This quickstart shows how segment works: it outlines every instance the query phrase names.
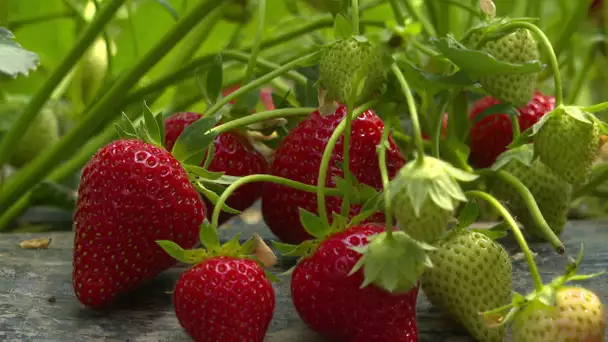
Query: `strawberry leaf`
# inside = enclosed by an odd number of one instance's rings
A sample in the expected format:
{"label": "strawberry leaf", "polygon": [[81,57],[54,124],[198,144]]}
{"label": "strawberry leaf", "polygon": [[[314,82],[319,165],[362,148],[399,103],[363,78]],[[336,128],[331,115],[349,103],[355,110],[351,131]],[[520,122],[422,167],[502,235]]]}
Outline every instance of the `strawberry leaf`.
{"label": "strawberry leaf", "polygon": [[[192,183],[195,188],[200,192],[215,206],[217,205],[219,197],[216,192],[213,191],[204,186],[200,180],[195,179]],[[241,212],[228,206],[225,202],[222,208],[223,211],[237,215],[241,213]]]}
{"label": "strawberry leaf", "polygon": [[491,167],[492,170],[497,171],[513,160],[515,160],[527,166],[531,165],[535,158],[533,148],[531,144],[527,144],[516,148],[510,149],[500,154],[497,159]]}
{"label": "strawberry leaf", "polygon": [[476,221],[479,215],[479,207],[475,201],[469,201],[460,212],[458,219],[458,226],[461,228],[467,228]]}
{"label": "strawberry leaf", "polygon": [[176,22],[180,20],[179,14],[178,13],[167,0],[154,0],[163,7],[173,18]]}
{"label": "strawberry leaf", "polygon": [[603,102],[592,106],[581,108],[582,111],[592,113],[602,112],[603,111],[608,110],[608,102]]}
{"label": "strawberry leaf", "polygon": [[158,141],[160,145],[161,146],[165,147],[165,126],[164,121],[165,119],[162,113],[158,113],[155,117],[156,122],[159,129],[159,137]]}
{"label": "strawberry leaf", "polygon": [[201,226],[199,232],[199,238],[201,242],[208,252],[212,253],[220,251],[220,243],[219,238],[217,232],[206,219]]}
{"label": "strawberry leaf", "polygon": [[482,228],[476,229],[471,229],[471,231],[477,232],[486,236],[492,240],[497,240],[506,236],[507,236],[507,231],[509,228],[507,223],[506,222],[502,222],[489,229]]}
{"label": "strawberry leaf", "polygon": [[216,55],[213,59],[210,64],[206,76],[205,88],[205,92],[206,100],[211,104],[215,104],[220,97],[222,87],[223,79],[223,63],[221,55]]}
{"label": "strawberry leaf", "polygon": [[4,27],[0,27],[0,73],[15,78],[20,74],[26,76],[28,75],[31,70],[35,70],[40,63],[40,59],[37,54],[23,48],[21,45],[14,41],[15,37],[13,33]]}
{"label": "strawberry leaf", "polygon": [[[145,106],[143,117],[144,115],[144,120],[142,125],[143,129],[146,133],[146,134],[150,139],[150,143],[154,144],[158,146],[162,146],[162,142],[163,138],[161,135],[161,130],[158,124],[158,121],[150,109],[144,101],[144,108]],[[163,115],[156,115],[159,116]]]}
{"label": "strawberry leaf", "polygon": [[[221,255],[229,256],[233,256],[237,257],[242,252],[242,248],[239,242],[240,242],[241,233],[237,233],[227,242],[221,245],[220,252]],[[202,234],[202,230],[201,228],[201,232]],[[218,242],[219,244],[219,239]]]}
{"label": "strawberry leaf", "polygon": [[316,249],[318,245],[318,240],[307,240],[296,246],[281,243],[274,241],[272,242],[275,249],[276,249],[280,252],[285,256],[293,256],[302,257],[312,255]]}
{"label": "strawberry leaf", "polygon": [[517,74],[527,74],[540,72],[543,68],[539,61],[530,61],[520,64],[509,63],[498,60],[493,56],[485,52],[469,49],[460,43],[452,36],[449,36],[438,39],[432,38],[434,44],[439,52],[471,77],[475,79],[480,76],[487,76]]}
{"label": "strawberry leaf", "polygon": [[187,172],[196,176],[199,177],[203,178],[207,180],[216,180],[221,178],[224,174],[224,172],[218,172],[208,171],[207,169],[194,165],[188,165],[184,166],[184,168]]}
{"label": "strawberry leaf", "polygon": [[510,104],[500,103],[499,104],[493,105],[487,108],[474,118],[473,123],[474,125],[487,117],[494,115],[499,115],[518,116],[521,114],[516,107]]}
{"label": "strawberry leaf", "polygon": [[246,254],[244,255],[249,255],[255,252],[255,241],[253,237],[250,237],[246,242],[241,245],[240,249],[241,253]]}
{"label": "strawberry leaf", "polygon": [[300,221],[302,225],[309,234],[318,239],[323,239],[329,232],[328,227],[325,226],[319,217],[308,211],[302,208],[299,208],[299,213]]}
{"label": "strawberry leaf", "polygon": [[202,249],[185,250],[181,247],[172,241],[166,240],[157,240],[156,243],[169,255],[173,258],[181,262],[191,264],[197,264],[201,262],[207,255],[206,251]]}
{"label": "strawberry leaf", "polygon": [[178,138],[171,152],[176,159],[182,162],[186,161],[192,157],[205,151],[207,148],[214,140],[217,135],[215,131],[210,131],[218,121],[218,117],[203,117],[185,128],[183,132]]}
{"label": "strawberry leaf", "polygon": [[427,252],[436,249],[432,246],[416,241],[401,231],[395,231],[391,236],[384,232],[368,238],[369,242],[365,247],[352,247],[355,251],[363,254],[357,263],[349,273],[351,275],[363,268],[364,280],[360,287],[364,288],[373,284],[391,293],[403,293],[411,290],[427,267],[432,267],[432,262]]}
{"label": "strawberry leaf", "polygon": [[337,14],[334,20],[334,24],[333,28],[334,32],[334,36],[336,40],[340,40],[345,39],[351,36],[352,34],[351,24],[349,22],[342,14]]}
{"label": "strawberry leaf", "polygon": [[472,80],[463,72],[459,71],[451,75],[447,75],[431,74],[423,71],[415,66],[409,61],[405,59],[400,59],[396,62],[406,78],[411,85],[413,89],[419,90],[423,90],[427,92],[436,93],[440,92],[444,90],[449,90],[460,87],[464,88],[475,84],[476,82]]}

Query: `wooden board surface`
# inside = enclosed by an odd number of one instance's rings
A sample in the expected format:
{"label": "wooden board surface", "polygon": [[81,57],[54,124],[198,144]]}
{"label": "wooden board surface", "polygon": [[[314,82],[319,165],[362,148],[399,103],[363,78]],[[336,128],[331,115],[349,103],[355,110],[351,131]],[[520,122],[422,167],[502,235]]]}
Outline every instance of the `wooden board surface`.
{"label": "wooden board surface", "polygon": [[[109,311],[92,311],[81,306],[74,296],[71,283],[72,261],[72,233],[56,233],[52,234],[10,234],[0,235],[0,340],[5,341],[152,341],[190,341],[182,330],[173,312],[171,290],[182,269],[177,268],[169,270],[144,286],[116,309]],[[582,273],[593,273],[608,268],[608,222],[604,221],[570,222],[562,238],[572,256],[577,255],[581,242],[585,242],[585,259],[582,266]],[[266,340],[270,342],[291,341],[324,341],[305,326],[296,313],[290,300],[289,279],[285,277],[282,282],[275,285],[277,307]],[[439,341],[448,342],[473,341],[464,331],[429,305],[421,291],[418,302],[418,327],[420,331],[420,341]],[[562,272],[567,258],[555,254],[545,244],[532,244],[544,281],[549,280]],[[533,288],[524,260],[516,255],[518,250],[510,238],[506,238],[503,242],[514,257],[514,286],[517,291],[526,292]],[[222,230],[224,237],[239,231],[260,233],[266,238],[273,237],[259,220],[249,220],[249,225],[237,217],[229,228]],[[45,250],[20,249],[18,245],[20,241],[39,237],[52,237],[51,246]],[[603,296],[604,303],[608,303],[608,288],[605,284],[608,276],[601,276],[593,281],[581,283]],[[278,272],[288,268],[287,261],[277,268]]]}

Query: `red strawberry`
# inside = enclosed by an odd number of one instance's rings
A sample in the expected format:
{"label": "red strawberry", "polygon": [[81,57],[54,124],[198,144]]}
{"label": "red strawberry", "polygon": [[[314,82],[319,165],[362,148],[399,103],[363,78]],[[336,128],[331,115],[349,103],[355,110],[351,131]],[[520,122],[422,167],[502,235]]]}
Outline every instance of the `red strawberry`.
{"label": "red strawberry", "polygon": [[[301,122],[286,136],[277,149],[270,170],[270,174],[316,186],[323,151],[335,128],[346,114],[346,108],[341,106],[331,115],[321,115],[319,111],[315,111],[305,120]],[[262,211],[266,224],[281,241],[292,244],[297,244],[311,238],[299,221],[299,207],[313,213],[317,213],[317,199],[316,194],[301,191],[279,185],[269,183],[264,185],[262,200]],[[378,189],[382,188],[376,147],[380,142],[384,125],[380,118],[369,109],[352,122],[349,169],[359,182]],[[334,177],[343,177],[343,172],[336,163],[343,161],[343,137],[341,137],[334,150],[330,161],[326,186],[335,188]],[[405,164],[405,160],[391,138],[390,147],[387,151],[387,166],[389,177],[393,177],[400,168]],[[337,197],[326,197],[326,206],[328,214],[334,212],[339,213],[342,199]],[[362,208],[358,205],[352,205],[350,215],[356,215]],[[377,214],[370,219],[379,222],[384,218],[383,214]]]}
{"label": "red strawberry", "polygon": [[[474,124],[470,131],[470,155],[472,163],[479,168],[485,168],[491,166],[499,155],[505,151],[507,146],[512,142],[513,135],[512,124],[507,114],[496,114],[484,118],[480,121]],[[530,127],[540,120],[545,114],[553,110],[555,106],[555,97],[544,95],[538,91],[536,91],[531,101],[524,107],[519,108],[518,123],[522,132]],[[472,108],[470,114],[471,121],[489,107],[500,103],[500,101],[490,96],[486,96],[475,103]]]}
{"label": "red strawberry", "polygon": [[[268,168],[267,162],[263,155],[254,149],[246,138],[235,132],[228,132],[217,135],[214,142],[215,149],[212,161],[208,168],[209,171],[220,172],[225,172],[226,175],[235,176],[245,176],[253,174],[257,174],[266,173]],[[169,151],[172,149],[175,142],[184,129],[195,121],[203,116],[196,113],[187,112],[185,113],[176,113],[165,120],[165,145]],[[245,185],[236,190],[227,201],[227,205],[237,210],[242,211],[252,206],[262,193],[262,183],[256,182]],[[220,214],[219,224],[224,223],[234,215],[225,211]],[[205,206],[210,217],[214,207],[208,199],[204,198]]]}
{"label": "red strawberry", "polygon": [[73,257],[73,285],[76,296],[86,306],[97,308],[111,303],[121,294],[133,290],[144,281],[153,277],[174,264],[175,260],[168,255],[154,242],[159,239],[171,239],[184,248],[190,248],[198,242],[199,227],[205,218],[205,210],[198,194],[189,181],[188,176],[178,161],[164,149],[135,139],[113,141],[98,151],[84,168],[78,190],[78,198],[74,217],[75,233]]}
{"label": "red strawberry", "polygon": [[180,277],[174,289],[174,305],[176,315],[181,325],[194,340],[200,342],[233,341],[244,341],[259,342],[263,341],[275,308],[275,296],[272,285],[266,276],[263,269],[252,259],[220,256],[206,260],[183,273]]}
{"label": "red strawberry", "polygon": [[364,342],[385,341],[398,342],[418,341],[418,332],[416,322],[416,303],[418,292],[418,285],[408,292],[401,294],[392,294],[373,285],[360,288],[364,278],[362,268],[349,277],[349,273],[362,256],[350,248],[367,245],[369,236],[384,232],[383,225],[371,223],[352,227],[342,232],[336,233],[330,236],[320,244],[312,256],[306,257],[294,268],[291,285],[292,300],[299,315],[310,328],[328,338],[335,341]]}

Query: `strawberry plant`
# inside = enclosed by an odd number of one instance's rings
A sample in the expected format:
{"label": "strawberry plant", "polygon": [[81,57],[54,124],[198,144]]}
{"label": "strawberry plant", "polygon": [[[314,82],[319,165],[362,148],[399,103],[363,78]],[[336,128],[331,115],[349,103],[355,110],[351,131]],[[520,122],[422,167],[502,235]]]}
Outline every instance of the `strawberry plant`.
{"label": "strawberry plant", "polygon": [[[605,202],[605,192],[598,189],[608,178],[608,169],[600,156],[608,131],[603,117],[608,108],[604,92],[606,58],[602,39],[588,39],[604,21],[598,14],[604,2],[538,1],[519,7],[504,1],[330,1],[202,0],[198,1],[50,0],[44,5],[8,0],[0,4],[0,161],[3,168],[0,196],[0,232],[13,230],[26,209],[48,203],[73,212],[73,295],[88,309],[109,308],[178,261],[192,265],[177,278],[173,295],[175,314],[184,331],[196,341],[264,341],[276,307],[272,281],[290,281],[291,303],[306,326],[335,341],[419,341],[416,302],[420,294],[478,341],[504,341],[510,326],[515,341],[601,341],[606,336],[604,307],[598,295],[567,282],[596,278],[577,274],[583,254],[570,263],[564,275],[544,284],[527,240],[549,245],[556,259],[570,254],[561,239],[572,209],[585,201]],[[274,251],[256,235],[242,240],[239,234],[220,242],[218,231],[235,216],[259,204]],[[535,287],[525,295],[513,293],[512,257],[502,245],[504,236],[512,236],[523,254]],[[276,253],[298,260],[292,268],[276,275]],[[52,28],[61,41],[49,42],[40,35]],[[495,221],[493,228],[472,228],[474,222]]]}

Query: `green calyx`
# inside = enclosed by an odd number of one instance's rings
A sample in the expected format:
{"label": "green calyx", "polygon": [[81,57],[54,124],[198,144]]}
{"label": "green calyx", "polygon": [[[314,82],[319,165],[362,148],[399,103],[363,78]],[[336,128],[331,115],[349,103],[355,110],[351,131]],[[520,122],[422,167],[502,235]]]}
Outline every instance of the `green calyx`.
{"label": "green calyx", "polygon": [[402,231],[396,231],[389,235],[384,232],[369,238],[369,243],[363,247],[352,247],[355,251],[363,255],[348,275],[352,275],[363,268],[364,280],[360,287],[363,288],[373,284],[392,293],[404,293],[409,291],[413,288],[426,269],[433,266],[427,252],[436,249],[432,246],[415,240]]}
{"label": "green calyx", "polygon": [[407,164],[400,170],[398,174],[390,183],[390,188],[391,200],[394,201],[396,196],[407,196],[416,216],[420,216],[425,201],[430,198],[435,205],[440,208],[448,211],[452,211],[457,207],[458,203],[468,201],[458,182],[470,182],[478,178],[478,176],[456,168],[449,164],[439,159],[427,156],[422,160],[415,161]]}
{"label": "green calyx", "polygon": [[[219,238],[216,231],[206,219],[201,226],[199,233],[199,238],[203,247],[189,250],[184,249],[173,241],[167,240],[157,240],[156,243],[169,255],[173,258],[179,261],[187,264],[196,265],[213,258],[222,256],[226,257],[241,258],[247,258],[257,261],[263,268],[264,265],[257,253],[259,248],[254,236],[241,245],[240,241],[241,233],[237,234],[230,240],[223,244],[220,243]],[[275,281],[276,279],[271,273],[267,272],[266,273],[270,280]]]}
{"label": "green calyx", "polygon": [[550,283],[543,286],[540,290],[532,292],[525,296],[514,292],[512,303],[480,314],[484,316],[486,323],[489,327],[498,327],[508,324],[516,318],[519,313],[529,306],[533,306],[550,311],[555,310],[557,300],[556,293],[569,282],[589,280],[603,274],[605,272],[600,272],[588,275],[577,275],[583,257],[584,247],[582,244],[581,249],[576,260],[570,259],[566,266],[564,274],[553,279]]}
{"label": "green calyx", "polygon": [[[212,130],[219,121],[220,116],[202,117],[187,127],[178,138],[170,152],[174,158],[178,160],[188,175],[191,183],[197,191],[205,196],[214,206],[219,198],[218,193],[222,192],[227,186],[235,182],[240,177],[229,176],[221,172],[212,172],[199,165],[209,165],[214,152],[214,141],[218,134],[216,131]],[[115,125],[121,139],[137,139],[160,148],[165,148],[165,131],[164,118],[161,113],[154,115],[149,107],[145,104],[143,120],[139,125],[134,124],[125,113],[122,117],[123,121],[122,125]],[[222,210],[237,215],[241,212],[223,204]]]}
{"label": "green calyx", "polygon": [[319,63],[319,80],[323,88],[327,91],[325,99],[329,101],[336,101],[342,103],[350,103],[353,98],[358,102],[364,102],[371,96],[379,92],[386,81],[388,69],[392,59],[383,46],[370,41],[364,36],[347,36],[324,47]]}

